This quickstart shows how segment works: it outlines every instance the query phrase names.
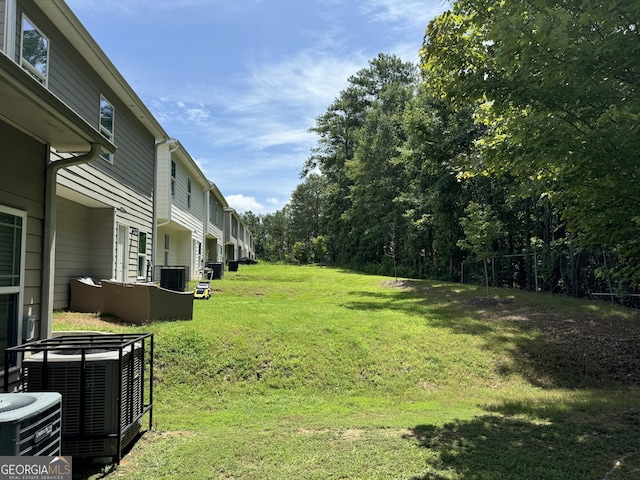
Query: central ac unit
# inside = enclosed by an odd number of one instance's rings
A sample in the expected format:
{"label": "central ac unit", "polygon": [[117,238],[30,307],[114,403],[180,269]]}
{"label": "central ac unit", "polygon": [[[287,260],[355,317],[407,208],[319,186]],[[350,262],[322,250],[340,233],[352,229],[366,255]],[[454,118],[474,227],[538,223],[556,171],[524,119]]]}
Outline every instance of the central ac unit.
{"label": "central ac unit", "polygon": [[53,391],[61,393],[63,397],[62,436],[62,455],[85,457],[119,456],[121,450],[134,440],[140,430],[139,419],[143,413],[143,372],[144,368],[143,351],[140,344],[136,343],[124,349],[111,346],[73,349],[73,345],[58,345],[56,349],[34,354],[23,360],[24,379],[26,391]]}
{"label": "central ac unit", "polygon": [[58,456],[61,452],[61,394],[54,392],[36,393],[6,393],[0,394],[0,456]]}

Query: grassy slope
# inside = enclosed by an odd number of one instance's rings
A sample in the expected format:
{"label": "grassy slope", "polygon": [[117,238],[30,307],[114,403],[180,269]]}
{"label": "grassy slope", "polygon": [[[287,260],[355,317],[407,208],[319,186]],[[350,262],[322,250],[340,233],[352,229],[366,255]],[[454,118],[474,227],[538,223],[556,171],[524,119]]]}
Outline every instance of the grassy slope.
{"label": "grassy slope", "polygon": [[[128,478],[263,478],[550,479],[627,479],[640,477],[639,390],[622,382],[595,381],[597,374],[553,356],[553,345],[516,315],[495,317],[465,308],[484,291],[461,285],[416,282],[411,290],[383,284],[390,280],[319,267],[292,267],[261,264],[226,273],[223,280],[212,282],[213,299],[196,302],[193,321],[153,324],[141,330],[155,332],[157,383],[154,402],[154,432],[147,433],[113,475]],[[561,313],[589,311],[588,322],[601,315],[624,317],[628,314],[567,299],[518,294],[507,301],[514,307]],[[55,329],[73,327],[57,319]],[[507,297],[516,292],[495,292]]]}

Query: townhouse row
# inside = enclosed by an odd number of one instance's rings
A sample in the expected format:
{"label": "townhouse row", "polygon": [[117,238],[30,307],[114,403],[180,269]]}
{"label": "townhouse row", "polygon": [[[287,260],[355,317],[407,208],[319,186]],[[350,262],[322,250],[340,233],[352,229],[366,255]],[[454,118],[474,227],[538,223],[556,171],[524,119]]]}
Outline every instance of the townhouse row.
{"label": "townhouse row", "polygon": [[52,311],[69,307],[69,280],[81,276],[130,282],[158,280],[162,266],[186,266],[192,280],[207,262],[220,262],[254,255],[253,238],[237,213],[230,207],[216,185],[206,177],[181,143],[168,135],[63,0],[0,0],[0,361],[4,363],[4,349],[23,342],[25,318],[36,322],[36,338],[50,337]]}

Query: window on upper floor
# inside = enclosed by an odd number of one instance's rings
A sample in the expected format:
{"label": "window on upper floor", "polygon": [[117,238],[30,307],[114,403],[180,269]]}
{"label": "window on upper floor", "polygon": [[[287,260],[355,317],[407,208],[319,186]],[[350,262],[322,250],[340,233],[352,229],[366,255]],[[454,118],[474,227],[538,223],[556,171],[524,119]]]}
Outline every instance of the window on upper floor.
{"label": "window on upper floor", "polygon": [[[112,104],[101,95],[100,98],[100,114],[99,125],[100,133],[112,143],[114,139],[114,108]],[[101,158],[113,164],[113,155],[109,153],[101,153]]]}
{"label": "window on upper floor", "polygon": [[171,161],[171,193],[172,197],[175,197],[175,193],[176,173],[176,163],[173,161]]}
{"label": "window on upper floor", "polygon": [[[19,341],[19,328],[21,297],[24,272],[24,262],[26,238],[26,216],[24,212],[0,206],[0,367],[4,367],[6,348],[17,346]],[[10,365],[15,367],[17,358],[10,358]]]}
{"label": "window on upper floor", "polygon": [[21,66],[37,80],[47,87],[48,82],[49,40],[33,24],[25,15],[22,19],[21,46]]}
{"label": "window on upper floor", "polygon": [[188,179],[187,182],[187,207],[190,208],[191,208],[191,202],[192,184],[191,179]]}

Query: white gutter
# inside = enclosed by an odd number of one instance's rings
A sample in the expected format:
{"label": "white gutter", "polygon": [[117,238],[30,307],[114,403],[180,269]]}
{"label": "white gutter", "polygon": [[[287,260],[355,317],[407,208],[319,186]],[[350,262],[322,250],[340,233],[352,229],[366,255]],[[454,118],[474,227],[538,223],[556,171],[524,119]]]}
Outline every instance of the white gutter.
{"label": "white gutter", "polygon": [[57,181],[57,174],[60,169],[93,161],[100,155],[102,148],[99,143],[91,143],[91,150],[85,154],[53,162],[49,161],[46,169],[44,225],[43,242],[42,285],[42,291],[40,335],[42,339],[50,338],[52,329],[52,319],[54,288],[56,225]]}

